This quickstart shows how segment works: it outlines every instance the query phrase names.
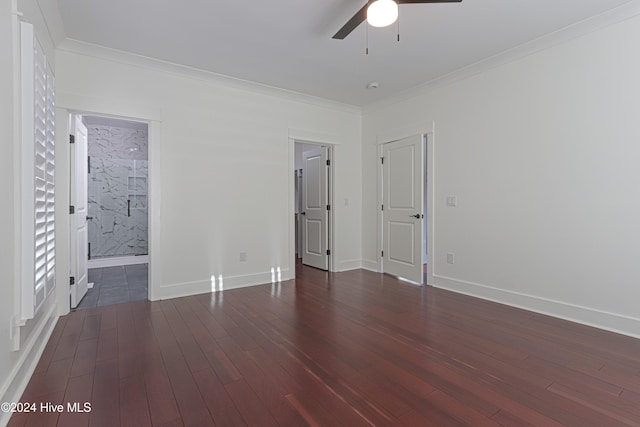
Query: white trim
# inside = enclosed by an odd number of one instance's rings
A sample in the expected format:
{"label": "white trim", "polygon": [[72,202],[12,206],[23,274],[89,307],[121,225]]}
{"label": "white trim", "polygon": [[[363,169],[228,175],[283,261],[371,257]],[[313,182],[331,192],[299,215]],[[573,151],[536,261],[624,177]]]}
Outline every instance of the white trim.
{"label": "white trim", "polygon": [[98,116],[142,122],[160,121],[162,116],[160,108],[147,104],[136,104],[128,101],[124,104],[120,101],[116,100],[114,101],[94,98],[78,94],[60,91],[56,95],[56,106],[60,108],[65,108],[73,112],[81,112],[86,115]]}
{"label": "white trim", "polygon": [[435,130],[435,121],[432,125],[432,132],[426,134],[427,139],[425,148],[427,157],[426,172],[427,187],[426,190],[427,199],[426,203],[427,211],[425,215],[427,219],[426,223],[427,243],[427,268],[426,285],[433,284],[435,243],[435,208],[436,204],[435,193],[435,155],[436,151]]}
{"label": "white trim", "polygon": [[160,163],[161,149],[161,127],[159,110],[145,105],[119,108],[119,104],[105,104],[99,100],[62,93],[62,102],[58,104],[57,121],[56,154],[60,160],[56,165],[56,180],[65,180],[66,185],[60,185],[56,197],[56,237],[61,236],[58,240],[56,255],[58,268],[56,276],[58,280],[57,292],[58,314],[63,316],[69,312],[69,295],[70,287],[68,279],[69,275],[70,261],[68,252],[70,231],[69,215],[67,213],[69,194],[69,145],[66,140],[69,133],[69,115],[74,113],[115,118],[148,123],[148,165],[149,169],[148,192],[148,245],[149,249],[148,262],[148,299],[152,301],[160,299],[161,267],[160,227],[161,207],[160,193],[162,176]]}
{"label": "white trim", "polygon": [[526,294],[500,289],[482,284],[434,274],[434,281],[433,286],[458,293],[483,299],[566,320],[634,337],[640,339],[640,319],[558,301]]}
{"label": "white trim", "polygon": [[152,301],[157,300],[158,290],[162,281],[162,272],[160,260],[163,259],[160,235],[161,227],[161,185],[162,181],[161,168],[161,121],[154,120],[148,123],[148,180],[148,246],[149,250],[148,281],[148,298]]}
{"label": "white trim", "polygon": [[361,262],[361,268],[370,271],[378,273],[380,273],[379,265],[378,261],[363,259]]}
{"label": "white trim", "polygon": [[89,57],[101,59],[144,69],[159,70],[172,74],[193,79],[255,93],[287,99],[294,101],[327,108],[337,111],[361,114],[360,107],[293,91],[216,73],[126,52],[67,38],[56,47],[59,51],[72,53]]}
{"label": "white trim", "polygon": [[34,79],[35,71],[35,56],[34,52],[35,38],[33,25],[26,22],[21,22],[20,27],[21,109],[21,116],[22,120],[20,145],[21,161],[20,175],[21,189],[21,209],[19,218],[21,223],[21,276],[20,285],[17,291],[21,294],[19,315],[22,320],[33,318],[35,310],[35,295],[34,246],[33,242],[35,234],[34,214],[35,194],[34,159],[35,139],[34,135],[35,87]]}
{"label": "white trim", "polygon": [[70,228],[69,202],[70,198],[70,178],[69,174],[70,162],[70,146],[68,142],[69,128],[69,111],[56,106],[56,138],[55,151],[56,155],[55,176],[56,187],[55,208],[56,238],[56,300],[58,308],[58,315],[67,315],[70,310],[70,290],[69,286],[70,266],[70,248],[69,244]]}
{"label": "white trim", "polygon": [[[427,234],[427,271],[426,284],[433,284],[433,256],[435,249],[434,239],[435,219],[434,213],[435,201],[435,122],[431,121],[389,132],[377,136],[377,166],[376,170],[377,176],[377,202],[376,206],[377,216],[377,234],[376,261],[362,260],[362,268],[380,273],[384,272],[381,253],[383,245],[382,239],[383,235],[383,213],[380,208],[383,202],[382,190],[383,186],[382,166],[380,159],[383,155],[383,144],[399,140],[418,134],[426,138],[425,152],[427,156],[427,164],[423,164],[427,180],[427,185],[425,189],[427,196],[427,211],[425,215],[427,220],[425,225]],[[430,130],[426,131],[429,126]]]}
{"label": "white trim", "polygon": [[426,82],[363,107],[363,114],[367,114],[382,110],[394,104],[418,97],[437,89],[523,58],[610,26],[632,18],[640,14],[640,2],[632,0],[615,8],[540,37],[477,62]]}
{"label": "white trim", "polygon": [[340,138],[336,135],[321,132],[306,130],[292,128],[288,128],[288,137],[295,140],[295,142],[312,144],[319,145],[340,145]]}
{"label": "white trim", "polygon": [[289,253],[289,264],[293,277],[295,277],[296,261],[296,247],[297,243],[295,237],[296,222],[295,191],[295,140],[289,136],[288,143],[288,195],[288,200],[286,212],[288,212],[289,219],[288,223]]}
{"label": "white trim", "polygon": [[[0,402],[20,402],[20,399],[25,390],[42,355],[57,322],[58,318],[55,313],[56,309],[56,303],[51,305],[37,325],[31,332],[18,360],[14,364],[12,370],[2,384],[0,390]],[[7,425],[12,414],[11,412],[3,412],[0,415],[0,425]]]}
{"label": "white trim", "polygon": [[148,255],[141,255],[139,256],[109,257],[88,260],[88,268],[101,268],[121,266],[141,264],[147,264],[149,259]]}
{"label": "white trim", "polygon": [[337,269],[338,262],[336,256],[335,233],[336,226],[335,207],[334,201],[335,197],[335,150],[337,138],[325,133],[295,129],[289,128],[288,150],[289,154],[288,186],[289,192],[288,204],[289,220],[289,260],[291,272],[291,279],[295,278],[296,256],[295,225],[295,143],[300,143],[320,145],[328,147],[328,157],[331,163],[329,170],[329,197],[328,204],[332,206],[329,212],[329,240],[328,245],[331,255],[329,255],[329,271],[342,271]]}
{"label": "white trim", "polygon": [[[261,285],[267,285],[275,283],[280,283],[290,279],[291,270],[285,269],[280,271],[281,280],[277,280],[277,272],[265,272],[245,275],[233,276],[226,276],[223,274],[213,274],[211,280],[178,283],[161,286],[159,290],[159,299],[163,300],[189,296],[208,293],[215,293],[221,291]],[[220,287],[220,276],[222,276],[222,287]]]}
{"label": "white trim", "polygon": [[360,259],[356,259],[352,260],[347,260],[339,262],[335,270],[333,271],[339,272],[348,271],[362,268],[362,260]]}

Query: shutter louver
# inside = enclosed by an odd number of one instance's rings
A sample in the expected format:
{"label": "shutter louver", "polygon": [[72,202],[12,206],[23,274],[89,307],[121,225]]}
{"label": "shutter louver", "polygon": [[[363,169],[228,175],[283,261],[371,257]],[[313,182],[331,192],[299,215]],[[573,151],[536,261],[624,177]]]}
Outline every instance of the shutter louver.
{"label": "shutter louver", "polygon": [[22,319],[33,318],[35,313],[55,284],[55,140],[54,79],[43,49],[33,32],[33,25],[26,23],[21,23],[21,34],[22,99],[23,105],[22,115],[23,129],[22,154],[23,234],[23,258]]}
{"label": "shutter louver", "polygon": [[34,91],[34,140],[35,162],[35,262],[35,293],[36,299],[35,304],[37,308],[45,295],[47,262],[46,258],[47,254],[47,174],[46,166],[47,148],[46,122],[47,118],[46,104],[47,92],[46,62],[42,48],[36,39],[35,45],[34,72],[35,70]]}
{"label": "shutter louver", "polygon": [[55,92],[54,79],[50,69],[47,75],[46,134],[46,208],[47,216],[46,220],[47,226],[47,274],[46,293],[48,294],[53,288],[55,284],[55,178]]}

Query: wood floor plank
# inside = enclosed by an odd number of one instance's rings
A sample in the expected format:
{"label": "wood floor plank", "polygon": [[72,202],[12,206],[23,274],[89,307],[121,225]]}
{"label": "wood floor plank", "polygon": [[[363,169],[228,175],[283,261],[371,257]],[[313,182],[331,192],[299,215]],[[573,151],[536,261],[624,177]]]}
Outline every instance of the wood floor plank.
{"label": "wood floor plank", "polygon": [[231,427],[239,427],[247,425],[224,387],[224,385],[211,370],[203,370],[195,373],[194,378],[212,417],[216,425],[222,427],[228,426]]}
{"label": "wood floor plank", "polygon": [[120,398],[121,426],[142,427],[151,426],[151,417],[144,382],[144,377],[140,375],[126,377],[120,381]]}
{"label": "wood floor plank", "polygon": [[278,424],[266,407],[260,400],[243,378],[239,380],[225,385],[225,388],[247,424],[253,426],[277,427]]}
{"label": "wood floor plank", "polygon": [[162,359],[162,355],[158,351],[145,354],[145,362],[143,365],[143,371],[145,387],[150,413],[153,425],[163,425],[181,419],[180,414],[170,382]]}
{"label": "wood floor plank", "polygon": [[120,406],[118,374],[118,367],[117,358],[109,358],[104,361],[98,362],[95,369],[91,399],[92,409],[89,422],[89,426],[94,427],[104,427],[120,425]]}
{"label": "wood floor plank", "polygon": [[79,342],[75,355],[71,371],[71,377],[81,376],[94,372],[97,358],[98,344],[98,338],[84,340]]}
{"label": "wood floor plank", "polygon": [[92,413],[52,413],[14,414],[9,426],[46,426],[188,426],[431,426],[640,426],[640,340],[435,288],[410,285],[390,277],[361,269],[334,274],[298,265],[296,280],[156,302],[142,301],[75,311],[59,319],[22,397],[22,401],[71,403],[89,401]]}
{"label": "wood floor plank", "polygon": [[214,424],[201,395],[186,361],[178,345],[171,347],[162,348],[162,355],[168,376],[171,383],[171,387],[183,421],[187,425],[210,425]]}
{"label": "wood floor plank", "polygon": [[[64,411],[60,414],[58,421],[58,425],[72,427],[89,426],[91,408],[84,405],[88,403],[90,406],[93,386],[94,377],[93,372],[74,377],[70,379],[65,394],[63,403],[66,407]],[[77,404],[78,412],[69,411],[68,404]]]}

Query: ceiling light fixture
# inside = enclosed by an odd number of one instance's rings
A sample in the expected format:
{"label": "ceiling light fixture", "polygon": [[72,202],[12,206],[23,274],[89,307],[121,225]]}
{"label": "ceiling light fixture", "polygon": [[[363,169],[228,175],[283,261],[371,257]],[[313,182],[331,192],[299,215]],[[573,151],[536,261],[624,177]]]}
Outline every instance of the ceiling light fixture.
{"label": "ceiling light fixture", "polygon": [[367,21],[369,25],[376,27],[385,27],[394,23],[398,17],[398,4],[393,0],[377,0],[371,3],[367,9]]}

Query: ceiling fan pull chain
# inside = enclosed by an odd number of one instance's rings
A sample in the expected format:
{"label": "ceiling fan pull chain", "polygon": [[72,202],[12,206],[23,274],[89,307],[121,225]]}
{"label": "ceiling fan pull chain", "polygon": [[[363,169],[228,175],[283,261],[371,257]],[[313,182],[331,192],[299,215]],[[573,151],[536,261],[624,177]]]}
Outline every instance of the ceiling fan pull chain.
{"label": "ceiling fan pull chain", "polygon": [[[397,42],[400,42],[400,14],[398,14],[397,23]],[[399,6],[399,1],[397,1],[396,2]]]}
{"label": "ceiling fan pull chain", "polygon": [[366,23],[366,27],[365,34],[366,41],[365,54],[368,55],[369,53],[369,27],[368,23]]}

